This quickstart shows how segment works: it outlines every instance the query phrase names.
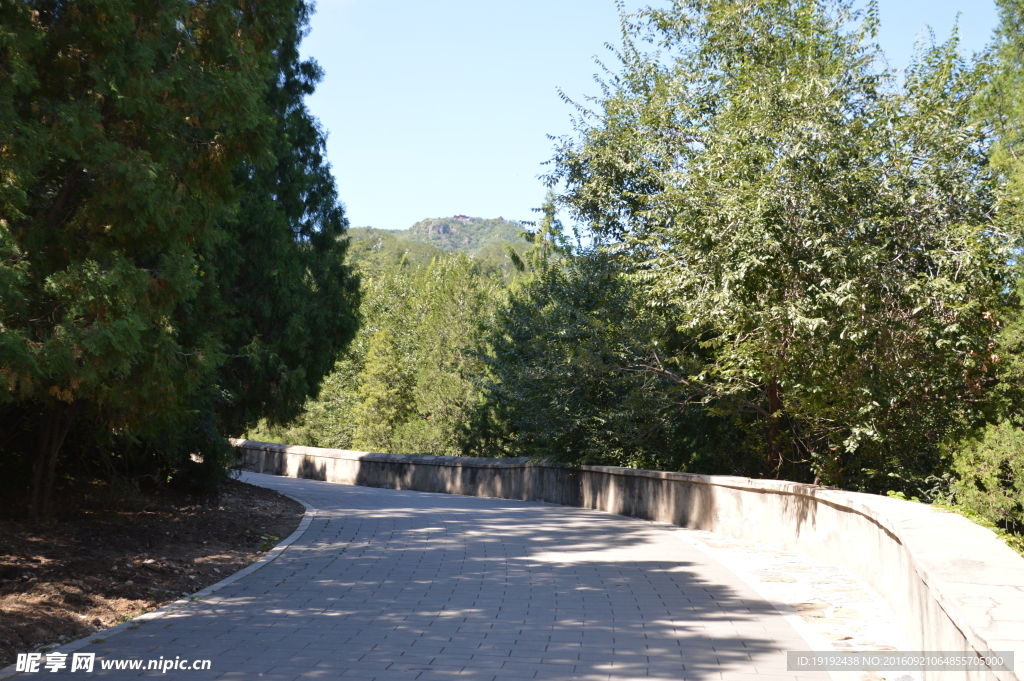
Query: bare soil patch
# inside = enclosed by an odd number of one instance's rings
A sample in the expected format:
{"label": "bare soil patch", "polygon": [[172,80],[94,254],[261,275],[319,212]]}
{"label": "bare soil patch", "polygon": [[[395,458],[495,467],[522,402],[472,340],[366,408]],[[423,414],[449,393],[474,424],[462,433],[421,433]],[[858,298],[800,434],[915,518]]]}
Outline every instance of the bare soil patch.
{"label": "bare soil patch", "polygon": [[229,480],[216,495],[200,497],[165,488],[126,496],[113,494],[108,486],[97,483],[72,484],[60,491],[61,501],[56,520],[45,523],[0,518],[0,668],[14,662],[18,652],[31,652],[64,643],[117,624],[201,590],[254,562],[295,530],[304,512],[302,505],[271,490]]}

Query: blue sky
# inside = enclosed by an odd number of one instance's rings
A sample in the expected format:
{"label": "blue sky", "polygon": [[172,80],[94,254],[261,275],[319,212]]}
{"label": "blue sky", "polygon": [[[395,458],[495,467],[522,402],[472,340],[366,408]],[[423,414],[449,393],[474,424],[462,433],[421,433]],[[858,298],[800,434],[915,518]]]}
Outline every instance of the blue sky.
{"label": "blue sky", "polygon": [[[572,134],[572,107],[559,99],[558,88],[576,101],[597,94],[595,57],[610,58],[604,43],[618,43],[619,23],[614,0],[517,0],[513,2],[482,2],[478,0],[392,0],[388,2],[320,0],[302,53],[317,59],[327,75],[307,104],[328,132],[328,155],[351,225],[403,230],[420,219],[458,214],[531,220],[546,191],[538,178],[554,147],[546,136]],[[929,24],[941,40],[949,35],[958,13],[963,48],[968,54],[985,47],[997,22],[993,0],[880,0],[880,42],[894,67],[907,65],[916,39]],[[626,0],[627,11],[649,4]]]}

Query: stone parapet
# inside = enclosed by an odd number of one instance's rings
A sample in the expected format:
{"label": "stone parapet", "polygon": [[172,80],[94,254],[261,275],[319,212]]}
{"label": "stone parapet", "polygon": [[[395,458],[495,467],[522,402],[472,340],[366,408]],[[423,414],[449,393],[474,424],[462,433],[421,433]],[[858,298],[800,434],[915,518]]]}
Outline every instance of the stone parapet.
{"label": "stone parapet", "polygon": [[[917,650],[963,652],[1014,651],[1017,665],[1024,665],[1024,559],[988,530],[960,516],[911,502],[784,481],[593,466],[566,468],[524,458],[500,459],[371,453],[236,440],[245,470],[362,486],[544,502],[594,509],[709,531],[815,557],[846,567],[881,593],[901,620],[911,643]],[[926,681],[961,680],[1024,681],[1024,673],[1019,671],[924,672]]]}

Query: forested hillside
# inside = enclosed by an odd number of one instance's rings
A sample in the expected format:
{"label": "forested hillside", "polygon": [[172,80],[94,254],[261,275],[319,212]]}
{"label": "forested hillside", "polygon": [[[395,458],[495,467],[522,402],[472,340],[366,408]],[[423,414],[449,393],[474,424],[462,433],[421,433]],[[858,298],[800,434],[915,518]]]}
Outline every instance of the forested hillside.
{"label": "forested hillside", "polygon": [[273,425],[265,421],[249,437],[291,443],[385,451],[409,451],[456,455],[469,451],[475,437],[472,426],[483,404],[483,395],[476,379],[484,369],[478,350],[491,316],[502,300],[507,286],[521,275],[522,258],[538,249],[530,241],[544,238],[529,231],[531,225],[500,220],[446,218],[417,222],[411,230],[398,231],[352,228],[349,256],[362,281],[362,325],[350,350],[339,359],[334,372],[326,379],[319,398],[309,402],[304,415],[287,425]]}
{"label": "forested hillside", "polygon": [[528,239],[524,239],[532,225],[498,218],[490,220],[459,216],[450,218],[428,219],[415,223],[409,230],[381,230],[368,227],[351,228],[348,233],[352,243],[350,261],[363,270],[394,266],[400,263],[412,266],[426,265],[433,259],[446,253],[464,253],[473,257],[478,266],[487,271],[500,270],[507,273],[510,265],[508,249],[521,253],[526,249]]}
{"label": "forested hillside", "polygon": [[463,252],[476,257],[487,251],[494,253],[494,247],[505,243],[516,244],[522,243],[521,233],[531,225],[501,218],[486,219],[460,215],[446,218],[427,219],[419,221],[406,230],[380,230],[367,227],[361,227],[350,229],[351,239],[374,241],[392,238],[402,242],[430,245],[444,252]]}
{"label": "forested hillside", "polygon": [[500,217],[492,219],[477,218],[466,216],[457,216],[449,218],[427,219],[416,223],[409,229],[407,239],[413,241],[432,244],[445,251],[461,251],[473,255],[478,255],[482,249],[494,244],[503,243],[518,243],[524,227],[521,223],[505,220]]}

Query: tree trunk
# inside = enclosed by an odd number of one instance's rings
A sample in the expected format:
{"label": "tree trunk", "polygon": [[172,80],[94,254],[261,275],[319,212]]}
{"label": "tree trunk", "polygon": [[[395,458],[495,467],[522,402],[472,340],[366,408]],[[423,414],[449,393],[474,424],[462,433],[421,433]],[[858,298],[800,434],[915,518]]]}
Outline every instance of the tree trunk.
{"label": "tree trunk", "polygon": [[35,459],[33,466],[29,513],[32,519],[51,516],[52,511],[52,491],[55,478],[57,458],[69,428],[73,415],[73,406],[62,402],[43,411],[38,428],[38,436]]}
{"label": "tree trunk", "polygon": [[769,420],[768,427],[768,465],[775,475],[779,473],[784,462],[782,447],[780,442],[781,430],[781,420],[783,405],[780,387],[777,381],[773,378],[769,382],[767,390]]}

